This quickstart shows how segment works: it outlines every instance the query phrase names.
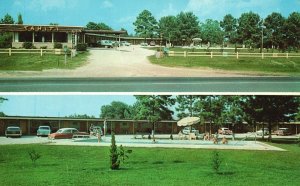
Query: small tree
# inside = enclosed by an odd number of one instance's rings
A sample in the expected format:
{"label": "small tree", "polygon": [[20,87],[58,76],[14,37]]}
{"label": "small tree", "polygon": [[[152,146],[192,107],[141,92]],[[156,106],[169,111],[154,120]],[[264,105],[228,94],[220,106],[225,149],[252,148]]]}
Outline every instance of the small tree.
{"label": "small tree", "polygon": [[220,170],[220,168],[222,161],[218,151],[214,151],[212,155],[212,167],[214,171],[214,172],[218,174]]}
{"label": "small tree", "polygon": [[30,158],[33,164],[35,165],[36,160],[37,160],[42,156],[34,150],[33,150],[29,152],[28,153]]}
{"label": "small tree", "polygon": [[110,154],[110,158],[111,162],[110,160],[111,163],[110,168],[113,170],[119,169],[120,161],[118,159],[118,152],[116,143],[115,138],[115,136],[113,132],[112,131],[111,145]]}

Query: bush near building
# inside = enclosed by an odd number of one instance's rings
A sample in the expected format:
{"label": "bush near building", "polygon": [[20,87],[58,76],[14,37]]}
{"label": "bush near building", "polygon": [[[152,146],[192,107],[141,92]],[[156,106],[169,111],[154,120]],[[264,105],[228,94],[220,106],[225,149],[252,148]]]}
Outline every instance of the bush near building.
{"label": "bush near building", "polygon": [[54,43],[54,49],[62,49],[63,47],[62,43]]}
{"label": "bush near building", "polygon": [[76,48],[77,51],[87,51],[87,44],[81,43],[77,45]]}
{"label": "bush near building", "polygon": [[22,45],[23,48],[28,49],[32,49],[33,47],[33,43],[31,42],[24,42]]}

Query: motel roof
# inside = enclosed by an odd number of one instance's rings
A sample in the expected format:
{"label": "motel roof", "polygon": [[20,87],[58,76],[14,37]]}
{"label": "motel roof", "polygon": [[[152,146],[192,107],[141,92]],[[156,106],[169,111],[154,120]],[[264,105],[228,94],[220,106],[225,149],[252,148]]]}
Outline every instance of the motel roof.
{"label": "motel roof", "polygon": [[85,33],[104,34],[118,34],[118,35],[127,33],[126,32],[126,31],[103,30],[89,30],[82,26],[73,26],[53,25],[28,25],[10,24],[0,24],[0,32],[24,32],[28,31],[45,32],[70,32],[74,33],[76,32]]}

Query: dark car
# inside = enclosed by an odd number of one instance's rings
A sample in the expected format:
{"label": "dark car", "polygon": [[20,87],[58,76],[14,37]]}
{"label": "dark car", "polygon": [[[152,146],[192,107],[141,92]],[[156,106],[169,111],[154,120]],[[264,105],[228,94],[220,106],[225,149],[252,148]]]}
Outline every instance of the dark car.
{"label": "dark car", "polygon": [[21,137],[22,135],[22,131],[20,127],[14,126],[10,126],[9,128],[8,126],[5,132],[5,136],[8,138],[9,137]]}

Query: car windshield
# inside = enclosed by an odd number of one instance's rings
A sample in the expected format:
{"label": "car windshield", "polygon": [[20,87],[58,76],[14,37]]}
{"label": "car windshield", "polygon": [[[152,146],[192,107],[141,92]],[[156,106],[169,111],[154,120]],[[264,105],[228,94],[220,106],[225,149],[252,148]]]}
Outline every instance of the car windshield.
{"label": "car windshield", "polygon": [[7,130],[10,131],[19,131],[21,129],[18,127],[8,127]]}
{"label": "car windshield", "polygon": [[39,127],[39,129],[45,130],[49,130],[51,128],[44,126],[46,127]]}
{"label": "car windshield", "polygon": [[64,130],[60,129],[55,133],[62,133],[63,131]]}

